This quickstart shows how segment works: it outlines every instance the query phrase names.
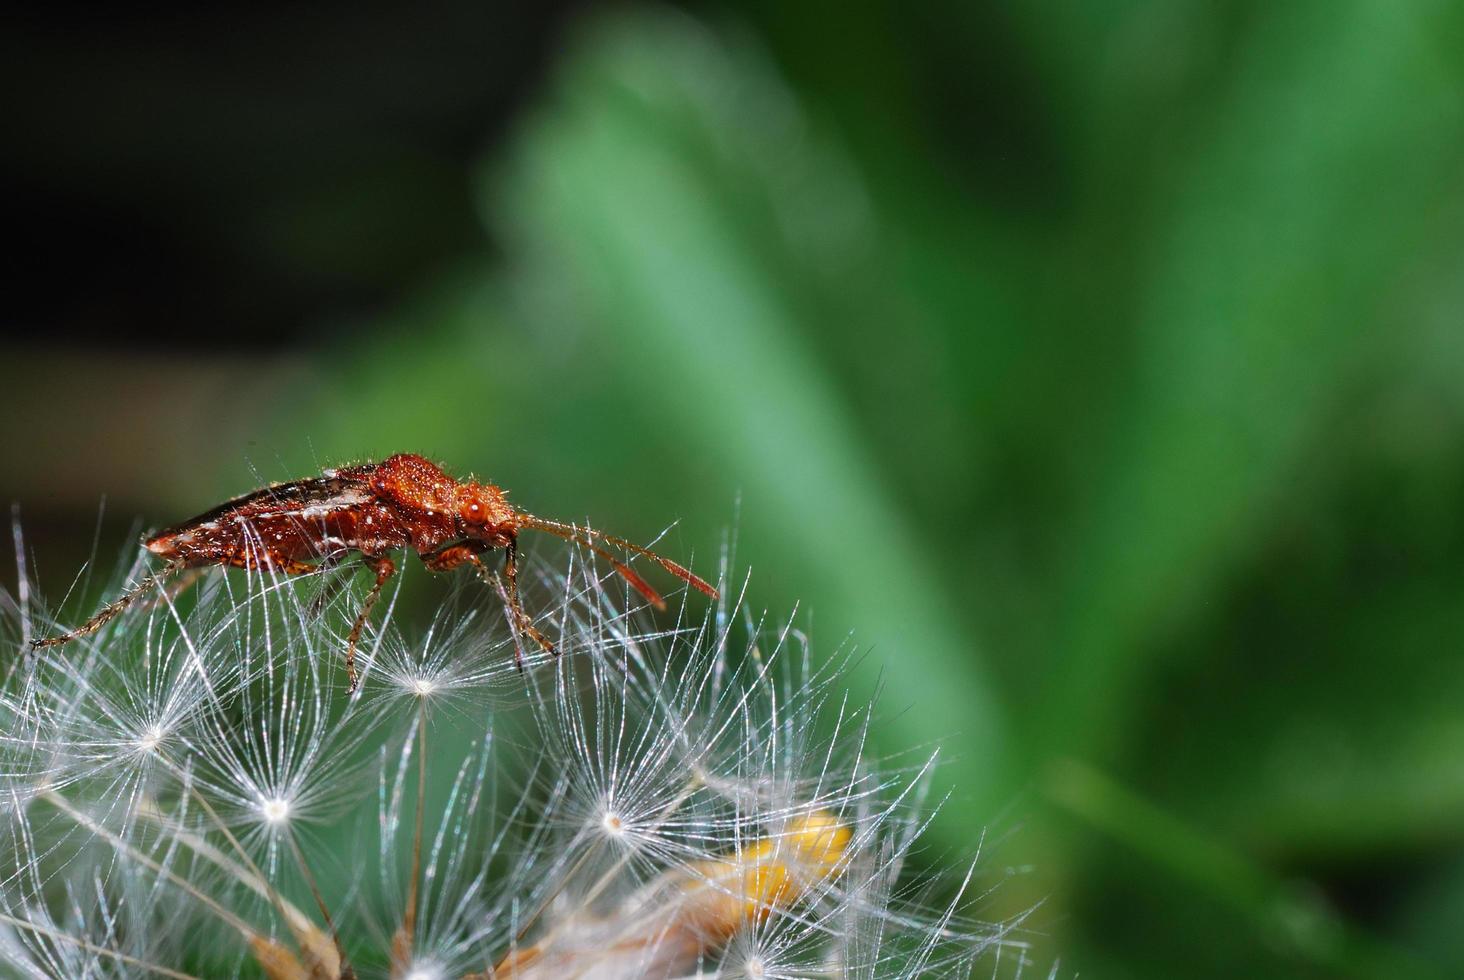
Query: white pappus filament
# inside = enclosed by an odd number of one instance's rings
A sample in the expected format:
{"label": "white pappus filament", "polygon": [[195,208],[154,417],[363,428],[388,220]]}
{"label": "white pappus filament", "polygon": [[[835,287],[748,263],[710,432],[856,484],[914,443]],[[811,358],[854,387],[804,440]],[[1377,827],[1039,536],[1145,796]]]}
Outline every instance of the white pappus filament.
{"label": "white pappus filament", "polygon": [[[568,566],[532,565],[522,581],[527,606],[557,641],[557,657],[527,650],[521,670],[497,595],[480,582],[466,582],[410,640],[392,617],[393,595],[359,647],[364,687],[347,697],[341,659],[351,603],[314,601],[320,585],[267,572],[213,572],[190,594],[127,610],[96,634],[42,654],[5,676],[0,692],[0,839],[9,873],[0,877],[0,958],[26,976],[236,976],[453,980],[581,978],[1024,976],[1030,969],[1018,918],[984,924],[969,914],[967,869],[913,883],[905,861],[930,816],[923,806],[933,759],[889,765],[865,753],[875,714],[845,698],[841,656],[821,660],[791,625],[770,626],[728,600],[707,613],[700,597],[654,619],[630,607],[608,573],[571,551]],[[28,582],[24,602],[0,593],[0,635],[20,636],[23,620],[48,625]]]}

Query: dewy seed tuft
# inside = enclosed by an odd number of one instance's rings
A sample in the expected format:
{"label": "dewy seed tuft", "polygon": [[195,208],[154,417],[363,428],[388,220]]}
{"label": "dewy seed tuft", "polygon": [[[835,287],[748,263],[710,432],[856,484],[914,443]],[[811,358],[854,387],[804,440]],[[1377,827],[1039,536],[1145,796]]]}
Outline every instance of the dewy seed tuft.
{"label": "dewy seed tuft", "polygon": [[[774,627],[724,598],[707,614],[648,618],[631,604],[623,581],[581,549],[525,578],[527,607],[562,637],[560,654],[514,669],[514,636],[483,590],[454,592],[423,631],[408,637],[393,621],[394,593],[362,644],[362,691],[347,698],[336,662],[354,599],[319,603],[316,583],[257,570],[209,576],[191,595],[135,604],[100,632],[13,662],[0,693],[0,867],[0,963],[23,977],[232,976],[473,980],[555,978],[1022,976],[1029,971],[1020,920],[981,924],[961,897],[967,871],[923,881],[906,864],[929,814],[921,808],[934,759],[893,762],[866,753],[874,715],[846,698],[841,658],[817,658],[791,624]],[[29,584],[14,596],[0,593],[0,638],[18,652],[33,630],[51,625]]]}

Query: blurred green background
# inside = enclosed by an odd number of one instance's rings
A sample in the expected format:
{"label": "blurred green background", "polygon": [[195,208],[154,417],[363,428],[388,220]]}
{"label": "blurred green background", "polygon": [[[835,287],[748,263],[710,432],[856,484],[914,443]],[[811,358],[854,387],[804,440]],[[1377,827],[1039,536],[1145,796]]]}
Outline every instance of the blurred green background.
{"label": "blurred green background", "polygon": [[94,549],[107,562],[139,527],[166,524],[249,488],[349,460],[415,450],[508,486],[521,506],[647,539],[677,520],[662,549],[709,571],[732,526],[755,608],[802,612],[825,652],[849,641],[865,652],[854,685],[882,689],[881,752],[941,744],[948,799],[924,859],[938,867],[983,845],[991,917],[1043,902],[1030,924],[1039,959],[1082,977],[1464,977],[1464,241],[1464,6],[1443,2],[1329,2],[733,3],[663,6],[328,3],[16,12],[0,43],[8,102],[4,205],[8,237],[0,498],[19,503],[34,572],[56,600]]}

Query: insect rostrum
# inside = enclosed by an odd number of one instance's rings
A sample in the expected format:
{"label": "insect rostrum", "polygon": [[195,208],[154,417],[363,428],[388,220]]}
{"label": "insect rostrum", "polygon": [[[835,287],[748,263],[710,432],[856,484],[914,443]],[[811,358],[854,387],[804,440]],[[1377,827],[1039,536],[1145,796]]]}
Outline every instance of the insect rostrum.
{"label": "insect rostrum", "polygon": [[376,577],[349,634],[346,657],[349,688],[356,687],[355,650],[369,615],[384,585],[397,570],[391,552],[414,550],[429,570],[443,573],[468,563],[487,573],[480,556],[497,548],[505,551],[505,599],[514,629],[552,654],[554,647],[534,626],[520,604],[518,589],[517,534],[524,529],[543,531],[584,546],[607,559],[621,576],[658,608],[665,608],[660,595],[633,570],[600,548],[601,543],[654,560],[667,571],[715,599],[717,590],[685,567],[623,539],[590,528],[540,518],[509,505],[504,491],[496,485],[457,480],[421,455],[403,453],[380,462],[326,470],[320,476],[266,487],[232,500],[146,539],[143,546],[166,561],[165,567],[107,605],[79,628],[32,642],[35,648],[54,646],[93,632],[181,569],[221,566],[303,575],[336,565],[355,555]]}

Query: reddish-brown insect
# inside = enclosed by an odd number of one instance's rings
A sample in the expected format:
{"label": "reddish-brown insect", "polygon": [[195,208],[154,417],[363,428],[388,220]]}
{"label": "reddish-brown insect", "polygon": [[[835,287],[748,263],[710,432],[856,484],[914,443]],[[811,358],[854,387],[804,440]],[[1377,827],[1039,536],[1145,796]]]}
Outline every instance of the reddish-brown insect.
{"label": "reddish-brown insect", "polygon": [[468,562],[486,572],[479,555],[496,548],[505,550],[505,598],[515,629],[552,654],[554,646],[535,628],[520,604],[517,582],[517,534],[523,530],[544,531],[581,545],[606,558],[626,581],[660,609],[665,601],[634,571],[596,545],[601,542],[650,559],[714,599],[719,592],[685,567],[629,542],[591,528],[542,519],[511,507],[500,487],[454,479],[424,457],[400,453],[380,462],[326,471],[319,477],[271,486],[233,500],[143,541],[145,547],[169,563],[102,609],[83,625],[66,633],[32,642],[34,648],[55,646],[96,631],[125,608],[183,569],[219,565],[300,575],[338,564],[354,552],[376,577],[349,635],[345,660],[350,690],[356,688],[355,649],[368,617],[386,582],[397,570],[388,553],[411,548],[430,571],[446,572]]}

